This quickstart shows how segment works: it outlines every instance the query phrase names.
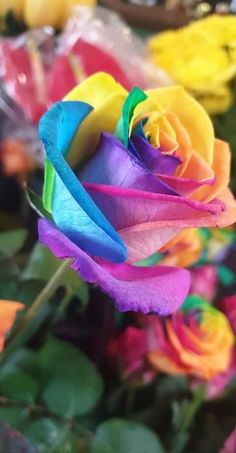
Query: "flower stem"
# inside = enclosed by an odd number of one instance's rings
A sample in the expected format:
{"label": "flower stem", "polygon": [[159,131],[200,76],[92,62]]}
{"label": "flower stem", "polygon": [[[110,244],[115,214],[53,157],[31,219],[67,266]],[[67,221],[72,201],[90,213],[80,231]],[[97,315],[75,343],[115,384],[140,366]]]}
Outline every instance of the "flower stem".
{"label": "flower stem", "polygon": [[180,431],[187,431],[187,430],[191,425],[193,421],[195,416],[200,408],[205,399],[206,395],[206,386],[204,383],[199,385],[199,386],[195,391],[192,399],[189,403],[187,408],[184,414],[182,421],[180,425]]}
{"label": "flower stem", "polygon": [[31,321],[38,313],[41,308],[52,296],[59,287],[61,285],[62,279],[63,274],[69,269],[72,261],[71,259],[67,259],[61,264],[42,290],[38,295],[17,327],[10,336],[7,341],[7,346],[20,334],[21,334],[24,329],[28,326]]}

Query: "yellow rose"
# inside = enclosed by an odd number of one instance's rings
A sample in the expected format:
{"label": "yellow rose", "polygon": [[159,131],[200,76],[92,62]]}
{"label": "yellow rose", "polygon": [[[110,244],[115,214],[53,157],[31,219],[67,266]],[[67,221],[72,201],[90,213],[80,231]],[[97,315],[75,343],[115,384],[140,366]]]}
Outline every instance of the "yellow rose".
{"label": "yellow rose", "polygon": [[213,92],[203,93],[199,93],[195,96],[199,102],[200,102],[210,115],[214,115],[216,114],[223,113],[228,110],[231,106],[233,102],[233,95],[231,90],[226,86],[221,86],[223,87],[217,87]]}
{"label": "yellow rose", "polygon": [[236,76],[236,18],[233,16],[212,16],[194,23],[177,31],[165,32],[153,37],[149,42],[149,47],[154,63],[158,66],[166,70],[175,82],[182,85],[193,95],[198,99],[207,110],[211,114],[221,113],[225,111],[231,106],[233,99],[232,91],[229,84]]}

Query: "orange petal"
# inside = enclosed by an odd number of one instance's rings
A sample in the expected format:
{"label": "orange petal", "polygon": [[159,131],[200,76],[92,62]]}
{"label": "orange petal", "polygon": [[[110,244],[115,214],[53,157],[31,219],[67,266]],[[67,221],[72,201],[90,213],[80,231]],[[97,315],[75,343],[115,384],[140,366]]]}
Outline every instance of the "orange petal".
{"label": "orange petal", "polygon": [[176,140],[179,146],[177,152],[177,156],[182,160],[182,164],[177,167],[176,176],[181,176],[183,173],[191,157],[192,153],[192,147],[190,138],[186,129],[180,121],[176,114],[172,113],[166,113],[166,118],[167,118],[174,129],[176,134]]}
{"label": "orange petal", "polygon": [[200,258],[202,250],[202,241],[197,229],[188,228],[184,230],[180,233],[173,239],[166,244],[159,252],[168,252],[161,262],[163,264],[173,266],[188,267],[194,263]]}
{"label": "orange petal", "polygon": [[181,174],[182,177],[185,178],[193,179],[199,181],[212,179],[214,177],[214,173],[213,170],[209,164],[205,162],[205,160],[194,150],[193,149],[188,163],[188,164],[184,170]]}
{"label": "orange petal", "polygon": [[18,302],[6,300],[0,300],[0,353],[3,349],[5,338],[6,333],[10,330],[15,320],[16,315],[17,311],[22,310],[23,310],[24,306],[23,304]]}
{"label": "orange petal", "polygon": [[214,199],[228,186],[230,179],[230,168],[231,154],[229,146],[226,142],[219,140],[215,140],[214,153],[214,158],[212,167],[216,180],[213,186],[208,186],[206,185],[200,188],[193,194],[192,198],[196,200],[200,200],[206,202],[212,201]]}
{"label": "orange petal", "polygon": [[191,370],[183,365],[182,364],[180,365],[175,362],[169,357],[164,353],[160,351],[154,351],[148,353],[148,360],[153,368],[158,371],[169,374],[174,375],[182,375],[189,374]]}

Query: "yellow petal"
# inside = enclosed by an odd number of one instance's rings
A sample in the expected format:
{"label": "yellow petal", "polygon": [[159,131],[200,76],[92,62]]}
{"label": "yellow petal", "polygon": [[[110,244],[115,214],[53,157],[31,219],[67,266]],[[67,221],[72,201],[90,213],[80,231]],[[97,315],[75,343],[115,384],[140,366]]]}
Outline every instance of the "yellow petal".
{"label": "yellow petal", "polygon": [[203,157],[205,161],[211,165],[213,161],[214,139],[214,133],[213,126],[209,117],[201,105],[185,91],[183,87],[176,86],[161,88],[147,91],[148,96],[150,101],[152,101],[159,105],[163,114],[166,112],[175,113],[187,131],[192,144],[192,148],[196,151]]}
{"label": "yellow petal", "polygon": [[111,95],[116,93],[117,94],[127,95],[127,91],[118,83],[117,83],[113,77],[103,72],[99,72],[91,76],[85,80],[76,87],[69,93],[65,96],[64,101],[82,101],[87,103],[91,105],[96,108],[105,100]]}
{"label": "yellow petal", "polygon": [[93,106],[94,110],[89,114],[81,124],[71,145],[68,155],[68,162],[73,167],[83,160],[92,155],[98,143],[101,132],[113,133],[115,129],[116,125],[120,118],[124,101],[127,95],[127,91],[111,76],[103,72],[99,72],[86,79],[63,98],[66,101],[80,101],[85,102]]}
{"label": "yellow petal", "polygon": [[100,105],[90,113],[81,124],[72,143],[68,156],[68,161],[72,168],[84,159],[89,158],[94,152],[98,143],[101,132],[113,133],[121,115],[123,105],[126,95],[121,93],[112,93],[109,97],[99,104]]}

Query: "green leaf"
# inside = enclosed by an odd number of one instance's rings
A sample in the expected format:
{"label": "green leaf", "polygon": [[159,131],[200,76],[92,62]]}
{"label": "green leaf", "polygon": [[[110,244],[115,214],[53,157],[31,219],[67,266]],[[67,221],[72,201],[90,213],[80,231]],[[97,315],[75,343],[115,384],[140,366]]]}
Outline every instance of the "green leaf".
{"label": "green leaf", "polygon": [[16,368],[10,372],[0,379],[0,393],[8,397],[18,401],[31,402],[35,401],[39,391],[39,385],[36,379],[31,376],[25,372]]}
{"label": "green leaf", "polygon": [[45,218],[52,219],[52,217],[50,213],[44,208],[42,198],[31,189],[28,186],[25,191],[27,199],[31,207],[36,211],[38,215]]}
{"label": "green leaf", "polygon": [[18,430],[23,431],[28,421],[29,415],[29,410],[25,408],[17,407],[0,407],[0,420],[1,420],[17,429]]}
{"label": "green leaf", "polygon": [[5,232],[0,233],[0,255],[4,258],[9,257],[7,258],[14,256],[22,247],[25,241],[27,234],[27,230],[23,229],[16,229],[18,230],[13,230]]}
{"label": "green leaf", "polygon": [[36,362],[41,369],[44,369],[49,379],[42,396],[48,407],[51,412],[64,417],[68,418],[76,416],[80,416],[90,411],[95,405],[101,396],[103,388],[103,382],[101,377],[93,363],[83,354],[79,350],[68,343],[61,341],[51,337],[41,351],[35,357]]}
{"label": "green leaf", "polygon": [[[111,449],[111,453],[161,453],[165,452],[157,435],[144,425],[140,423],[115,418],[104,422],[97,428],[96,433],[101,440],[108,444]],[[102,453],[101,449],[96,447],[97,442],[95,439],[91,449],[91,453]],[[110,453],[108,449],[106,453]]]}
{"label": "green leaf", "polygon": [[4,378],[12,372],[16,370],[15,369],[19,367],[22,369],[27,368],[30,363],[31,363],[32,359],[34,356],[34,351],[23,347],[22,348],[18,349],[14,352],[8,355],[7,356],[6,361],[4,357],[3,358],[0,368],[0,380]]}
{"label": "green leaf", "polygon": [[27,306],[30,306],[35,299],[44,287],[46,283],[41,280],[31,279],[32,280],[19,281],[17,289],[17,300],[19,300]]}
{"label": "green leaf", "polygon": [[103,441],[105,440],[100,439],[97,437],[95,437],[92,441],[88,453],[115,453],[115,450],[105,442]]}
{"label": "green leaf", "polygon": [[[38,279],[47,282],[52,276],[56,271],[61,264],[61,261],[56,258],[47,248],[43,246],[39,243],[37,243],[34,248],[29,260],[27,266],[23,272],[21,278],[24,280]],[[85,305],[88,301],[89,296],[88,291],[88,287],[80,278],[77,272],[72,269],[68,269],[62,278],[61,285],[67,287],[75,296],[79,297]]]}
{"label": "green leaf", "polygon": [[[19,268],[16,263],[12,258],[3,258],[0,251],[0,279],[3,280],[4,278],[4,282],[1,282],[1,286],[3,284],[7,289],[7,284],[6,279],[10,280],[19,277],[20,272]],[[6,297],[9,298],[9,297],[10,296]]]}
{"label": "green leaf", "polygon": [[[1,299],[12,300],[21,300],[19,299],[18,298],[17,287],[17,283],[15,279],[5,279],[0,281],[0,297]],[[1,263],[0,268],[2,271],[2,267],[6,267],[4,266],[2,266],[2,261]]]}
{"label": "green leaf", "polygon": [[67,426],[64,426],[50,419],[45,417],[35,421],[31,424],[25,432],[25,434],[30,441],[34,444],[37,449],[37,453],[79,453],[75,446],[75,439],[73,435]]}

